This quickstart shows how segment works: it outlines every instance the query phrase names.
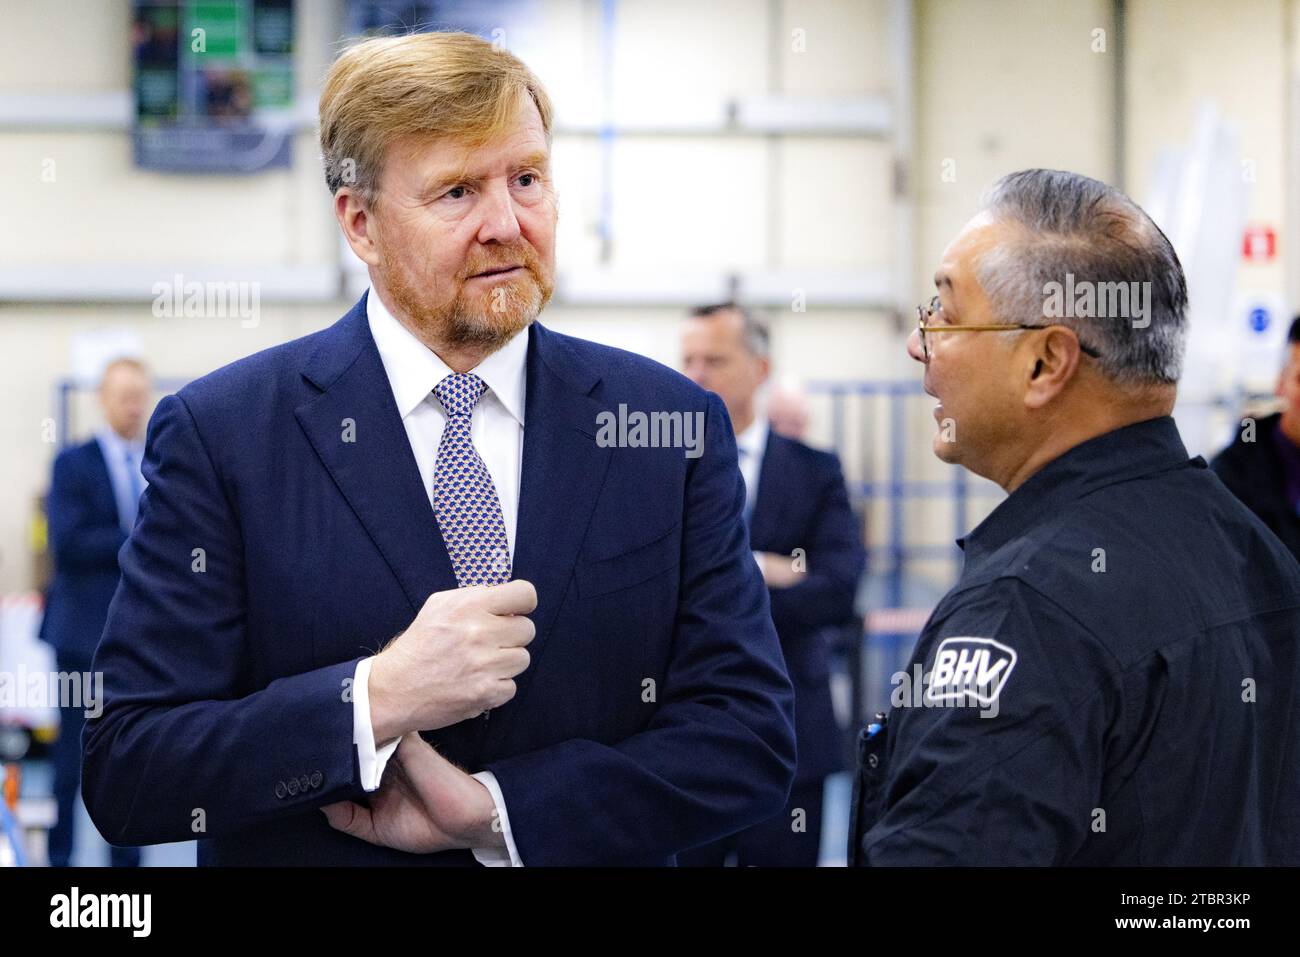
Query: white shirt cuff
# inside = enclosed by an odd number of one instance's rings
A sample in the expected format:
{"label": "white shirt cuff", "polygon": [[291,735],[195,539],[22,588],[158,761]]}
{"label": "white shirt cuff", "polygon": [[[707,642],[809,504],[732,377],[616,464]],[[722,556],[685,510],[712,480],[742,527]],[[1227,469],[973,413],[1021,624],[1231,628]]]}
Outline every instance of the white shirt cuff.
{"label": "white shirt cuff", "polygon": [[[354,674],[353,691],[354,744],[358,750],[359,768],[362,788],[369,793],[379,788],[385,766],[398,747],[400,739],[395,739],[377,749],[372,726],[369,706],[368,679],[373,658],[364,658],[358,664]],[[472,849],[476,859],[485,866],[524,866],[514,842],[502,792],[492,772],[484,771],[471,775],[487,788],[493,800],[506,845],[506,852],[496,848]]]}
{"label": "white shirt cuff", "polygon": [[487,788],[495,805],[500,826],[506,845],[505,853],[497,848],[481,849],[477,848],[471,849],[477,861],[485,866],[505,866],[520,867],[524,866],[514,841],[502,792],[495,776],[490,771],[483,771],[471,775]]}
{"label": "white shirt cuff", "polygon": [[353,710],[354,728],[353,743],[357,747],[361,785],[365,791],[370,792],[379,788],[385,766],[397,748],[401,738],[394,739],[380,748],[376,748],[369,705],[368,680],[373,658],[364,658],[358,664],[354,674],[353,689]]}

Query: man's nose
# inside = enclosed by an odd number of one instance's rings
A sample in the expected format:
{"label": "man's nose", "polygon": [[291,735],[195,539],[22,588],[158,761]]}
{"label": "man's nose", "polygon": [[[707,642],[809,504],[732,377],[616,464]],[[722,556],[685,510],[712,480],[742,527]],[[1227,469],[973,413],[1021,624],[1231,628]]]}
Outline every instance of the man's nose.
{"label": "man's nose", "polygon": [[924,364],[927,360],[921,345],[919,329],[913,329],[907,340],[907,353],[915,360]]}
{"label": "man's nose", "polygon": [[486,187],[481,204],[483,217],[477,239],[482,243],[495,242],[508,246],[518,239],[521,231],[510,192],[507,186]]}

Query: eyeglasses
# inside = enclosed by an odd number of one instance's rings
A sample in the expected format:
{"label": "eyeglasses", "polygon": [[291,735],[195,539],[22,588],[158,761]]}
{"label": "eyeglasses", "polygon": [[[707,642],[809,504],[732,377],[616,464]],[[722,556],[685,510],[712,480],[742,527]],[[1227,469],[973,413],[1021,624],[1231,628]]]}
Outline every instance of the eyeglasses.
{"label": "eyeglasses", "polygon": [[[992,331],[1034,330],[1047,328],[1051,325],[1013,324],[953,325],[931,325],[927,322],[934,314],[941,311],[940,297],[935,295],[927,305],[917,305],[919,339],[925,360],[929,362],[930,356],[926,332],[967,332]],[[1080,350],[1092,358],[1100,358],[1101,352],[1079,341]]]}

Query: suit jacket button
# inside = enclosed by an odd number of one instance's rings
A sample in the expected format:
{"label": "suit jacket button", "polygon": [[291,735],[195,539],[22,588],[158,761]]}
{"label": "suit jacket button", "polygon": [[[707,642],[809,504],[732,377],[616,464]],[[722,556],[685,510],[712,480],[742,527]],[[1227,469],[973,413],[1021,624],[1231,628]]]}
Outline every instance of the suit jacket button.
{"label": "suit jacket button", "polygon": [[282,800],[286,797],[287,791],[285,783],[281,781],[276,784],[275,793],[278,799]]}
{"label": "suit jacket button", "polygon": [[310,787],[314,789],[320,787],[323,782],[323,774],[319,771],[315,771],[310,778]]}
{"label": "suit jacket button", "polygon": [[309,777],[304,774],[299,779],[299,790],[304,793],[311,788]]}
{"label": "suit jacket button", "polygon": [[299,784],[297,778],[290,778],[287,783],[287,790],[290,795],[297,795],[299,791]]}

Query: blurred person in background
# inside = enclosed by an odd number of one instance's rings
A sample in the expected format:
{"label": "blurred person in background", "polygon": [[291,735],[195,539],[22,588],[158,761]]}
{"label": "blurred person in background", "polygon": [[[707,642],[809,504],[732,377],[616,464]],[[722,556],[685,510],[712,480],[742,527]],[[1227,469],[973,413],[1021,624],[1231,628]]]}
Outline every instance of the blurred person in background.
{"label": "blurred person in background", "polygon": [[[63,450],[55,459],[47,508],[50,545],[55,573],[48,591],[40,637],[54,648],[59,672],[88,674],[119,578],[118,553],[134,525],[139,498],[146,484],[141,471],[145,428],[152,388],[147,368],[135,358],[120,358],[107,364],[97,392],[105,423],[90,440]],[[74,702],[60,709],[60,731],[52,750],[58,819],[49,836],[49,858],[51,866],[67,866],[71,861],[81,767],[81,735],[89,702]],[[141,858],[138,848],[111,846],[112,866],[138,866]]]}
{"label": "blurred person in background", "polygon": [[764,823],[678,856],[684,866],[721,866],[734,852],[738,866],[816,866],[819,854],[825,776],[841,769],[842,740],[832,707],[826,631],[853,620],[856,586],[866,563],[858,522],[851,508],[838,458],[778,434],[762,413],[758,395],[770,371],[768,330],[746,310],[732,303],[698,307],[687,320],[682,342],[684,373],[703,388],[718,394],[726,405],[736,436],[740,467],[746,485],[746,516],[753,550],[769,590],[772,614],[794,688],[797,759],[795,784],[783,813]]}
{"label": "blurred person in background", "polygon": [[767,417],[771,428],[776,434],[801,442],[805,441],[810,415],[807,396],[797,382],[776,382],[771,388],[767,398]]}
{"label": "blurred person in background", "polygon": [[1286,358],[1274,392],[1284,403],[1281,411],[1258,420],[1246,420],[1232,443],[1213,459],[1211,466],[1227,487],[1270,528],[1296,557],[1300,559],[1300,317],[1296,317],[1289,328]]}

